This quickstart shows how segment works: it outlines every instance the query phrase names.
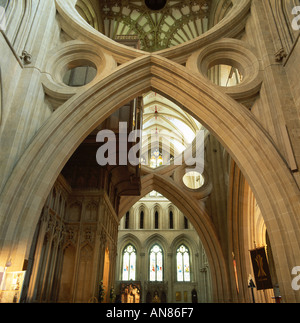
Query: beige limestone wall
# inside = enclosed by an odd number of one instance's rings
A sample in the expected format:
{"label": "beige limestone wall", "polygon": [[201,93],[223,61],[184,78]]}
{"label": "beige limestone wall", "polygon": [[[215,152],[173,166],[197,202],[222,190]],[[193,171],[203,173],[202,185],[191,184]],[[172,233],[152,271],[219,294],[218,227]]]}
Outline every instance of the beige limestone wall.
{"label": "beige limestone wall", "polygon": [[33,0],[29,6],[24,6],[23,1],[11,1],[7,13],[7,29],[0,34],[1,57],[6,59],[1,60],[3,99],[0,146],[2,159],[0,174],[0,191],[2,190],[9,175],[13,169],[17,160],[21,157],[31,140],[38,130],[52,113],[52,108],[45,96],[41,83],[43,73],[48,51],[60,41],[60,31],[56,20],[52,18],[55,13],[55,3],[51,1],[39,1]]}
{"label": "beige limestone wall", "polygon": [[[291,111],[290,116],[290,121],[291,127],[289,130],[289,135],[291,140],[293,144],[293,151],[295,155],[297,165],[299,168],[300,162],[300,120],[299,122],[300,116],[300,84],[299,80],[300,70],[300,39],[299,34],[295,41],[290,53],[285,62],[285,70],[287,75],[287,79],[290,86],[291,93],[295,104],[296,111]],[[295,176],[299,177],[299,171]]]}
{"label": "beige limestone wall", "polygon": [[[2,130],[1,141],[5,151],[3,181],[10,177],[9,184],[0,196],[1,252],[1,266],[12,256],[14,267],[20,270],[33,235],[32,223],[36,224],[46,198],[62,167],[85,134],[121,104],[146,91],[153,89],[160,91],[187,107],[188,111],[205,123],[232,155],[247,179],[260,205],[269,233],[283,295],[287,301],[299,301],[299,296],[291,287],[291,270],[299,259],[299,190],[290,171],[291,163],[285,128],[298,134],[298,127],[293,124],[293,103],[289,94],[293,92],[296,97],[298,93],[288,87],[289,72],[286,76],[280,62],[276,62],[277,42],[269,31],[274,29],[268,22],[262,0],[235,0],[236,10],[210,32],[189,43],[152,55],[120,46],[99,34],[78,19],[72,0],[56,1],[59,14],[59,26],[53,1],[39,1],[42,15],[38,15],[34,25],[13,29],[23,32],[19,39],[14,35],[11,42],[16,45],[16,51],[20,56],[28,35],[32,31],[27,51],[32,54],[37,69],[23,71],[24,80],[19,79],[21,71],[17,70],[18,91],[11,100],[16,104],[5,122],[7,126]],[[185,64],[191,54],[222,38],[238,37],[243,30],[250,13],[253,18],[251,28],[247,32],[263,66],[264,98],[261,103],[270,111],[263,130],[257,119],[258,113],[253,114],[231,98],[229,94],[215,88],[196,70],[192,71],[174,62]],[[55,115],[51,115],[38,134],[36,130],[48,116],[43,113],[42,87],[38,75],[46,52],[52,45],[47,46],[47,39],[53,26],[54,44],[60,43],[57,36],[60,25],[70,38],[94,44],[99,52],[104,51],[121,63],[125,63],[90,87],[67,102]],[[214,300],[230,300],[226,268],[214,226],[204,213],[199,212],[198,202],[194,200],[187,206],[179,198],[185,195],[171,179],[155,173],[156,181],[153,185],[162,186],[167,184],[174,188],[172,193],[165,188],[166,192],[188,210],[197,230],[204,238],[212,266],[214,283],[215,291]],[[292,145],[299,148],[298,140],[295,135]],[[272,138],[266,133],[265,129],[272,129]],[[25,150],[24,145],[29,143],[31,148]],[[12,89],[16,86],[12,81],[12,87],[3,85]],[[233,46],[233,41],[224,43]],[[265,112],[259,111],[262,119]],[[42,117],[36,119],[36,113]],[[286,70],[292,69],[287,65]]]}

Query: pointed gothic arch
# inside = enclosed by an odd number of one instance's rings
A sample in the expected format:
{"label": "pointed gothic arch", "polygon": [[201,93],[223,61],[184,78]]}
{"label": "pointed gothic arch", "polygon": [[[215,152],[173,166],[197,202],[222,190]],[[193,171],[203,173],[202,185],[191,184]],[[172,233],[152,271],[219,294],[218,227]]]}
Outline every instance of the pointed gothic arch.
{"label": "pointed gothic arch", "polygon": [[[294,267],[299,257],[299,221],[296,216],[299,211],[299,191],[287,165],[267,134],[258,123],[253,115],[234,100],[211,85],[207,84],[183,66],[156,55],[145,55],[121,66],[112,73],[84,92],[80,92],[57,110],[40,130],[20,159],[6,184],[0,199],[1,227],[1,235],[4,239],[0,242],[1,262],[5,262],[11,256],[20,267],[27,249],[30,245],[42,207],[57,177],[65,164],[84,138],[99,124],[120,107],[137,96],[150,90],[156,91],[185,107],[188,112],[202,123],[223,145],[231,155],[243,173],[256,197],[263,214],[273,248],[273,253],[277,263],[278,278],[282,288],[282,293],[287,301],[297,300],[299,296],[292,289],[290,284],[291,278],[290,268]],[[217,300],[228,300],[228,295],[224,295],[224,281],[215,285]],[[288,256],[280,251],[286,248],[292,251]],[[223,265],[219,264],[219,273],[224,270]],[[286,221],[281,221],[284,215]]]}
{"label": "pointed gothic arch", "polygon": [[[204,247],[212,273],[213,296],[216,301],[225,300],[229,298],[228,290],[229,282],[225,258],[221,247],[219,239],[212,222],[207,213],[199,207],[199,205],[189,198],[189,194],[176,185],[170,178],[157,174],[152,174],[142,177],[142,189],[141,196],[144,196],[154,190],[160,193],[176,206],[191,222],[197,232]],[[123,210],[131,208],[138,201],[140,197],[133,197],[129,198],[121,199],[119,216],[123,216]],[[185,202],[189,200],[189,204]]]}

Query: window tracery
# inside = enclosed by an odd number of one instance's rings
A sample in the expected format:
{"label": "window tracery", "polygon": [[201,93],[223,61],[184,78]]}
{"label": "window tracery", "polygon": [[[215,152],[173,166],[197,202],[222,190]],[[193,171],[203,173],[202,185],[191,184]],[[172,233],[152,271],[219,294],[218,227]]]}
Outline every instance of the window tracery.
{"label": "window tracery", "polygon": [[136,278],[136,259],[137,255],[136,254],[136,250],[133,245],[129,244],[124,250],[123,253],[122,272],[122,280],[125,281],[133,280],[133,282]]}
{"label": "window tracery", "polygon": [[156,244],[151,248],[150,253],[150,281],[152,282],[156,281],[158,282],[162,282],[163,280],[163,252],[161,247],[157,244]]}
{"label": "window tracery", "polygon": [[190,275],[190,254],[189,250],[185,245],[181,245],[177,250],[176,258],[177,268],[177,281],[182,282],[189,282],[191,278]]}

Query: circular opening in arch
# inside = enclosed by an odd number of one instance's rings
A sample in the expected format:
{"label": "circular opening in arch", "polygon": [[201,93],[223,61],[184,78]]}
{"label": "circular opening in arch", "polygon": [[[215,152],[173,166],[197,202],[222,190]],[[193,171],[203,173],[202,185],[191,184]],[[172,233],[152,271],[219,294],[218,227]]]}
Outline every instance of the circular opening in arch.
{"label": "circular opening in arch", "polygon": [[67,69],[63,77],[63,82],[67,85],[73,87],[80,87],[85,85],[89,83],[96,77],[97,73],[97,69],[95,65],[91,62],[89,61],[75,61],[70,63],[69,63],[66,69]]}
{"label": "circular opening in arch", "polygon": [[166,6],[167,2],[167,0],[145,0],[145,5],[151,10],[152,10],[156,11],[161,10]]}
{"label": "circular opening in arch", "polygon": [[224,87],[230,87],[235,86],[239,84],[243,81],[243,76],[242,72],[238,68],[231,65],[221,64],[217,64],[209,68],[208,73],[208,77],[211,81],[217,85]]}
{"label": "circular opening in arch", "polygon": [[183,177],[183,179],[182,179],[185,186],[190,189],[196,190],[200,188],[204,185],[204,179],[203,175],[197,172],[187,172]]}

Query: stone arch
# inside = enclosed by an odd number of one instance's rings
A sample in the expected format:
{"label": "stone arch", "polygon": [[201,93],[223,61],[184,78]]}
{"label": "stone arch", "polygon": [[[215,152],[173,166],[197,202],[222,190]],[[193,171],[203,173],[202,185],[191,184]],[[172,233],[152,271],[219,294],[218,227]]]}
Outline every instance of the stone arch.
{"label": "stone arch", "polygon": [[[296,264],[299,257],[299,204],[299,190],[286,163],[266,133],[252,114],[231,98],[209,84],[205,83],[193,73],[178,64],[158,56],[149,54],[122,65],[109,75],[85,91],[80,92],[65,103],[48,121],[39,131],[19,161],[6,184],[0,199],[1,227],[1,264],[11,256],[16,259],[16,266],[20,267],[25,253],[30,244],[43,205],[57,177],[65,164],[84,138],[113,112],[130,100],[147,91],[154,90],[178,103],[203,124],[223,145],[231,155],[245,176],[258,201],[274,248],[273,253],[276,260],[279,280],[286,301],[294,301],[300,297],[291,289],[291,270]],[[223,297],[218,290],[219,300]],[[289,250],[288,254],[281,250]]]}
{"label": "stone arch", "polygon": [[178,248],[181,244],[185,245],[188,249],[194,253],[196,253],[197,247],[196,242],[191,239],[190,238],[187,234],[182,234],[178,236],[172,241],[170,248],[173,253],[175,253]]}
{"label": "stone arch", "polygon": [[146,239],[143,245],[147,258],[149,254],[152,247],[156,244],[157,244],[162,248],[164,255],[165,256],[166,256],[169,250],[168,249],[168,244],[166,240],[161,234],[155,233],[156,234],[152,234],[148,239]]}
{"label": "stone arch", "polygon": [[[238,279],[238,285],[239,293],[235,292],[237,286],[233,279],[231,282],[233,297],[239,302],[246,299],[246,302],[252,302],[248,287],[248,278],[250,273],[253,275],[252,265],[249,251],[257,247],[266,246],[268,260],[271,268],[273,259],[270,251],[272,247],[269,241],[266,241],[267,236],[266,227],[261,212],[258,206],[254,195],[249,185],[246,181],[243,175],[236,165],[232,162],[231,169],[232,175],[230,183],[231,190],[229,189],[230,195],[228,201],[228,227],[230,239],[229,240],[229,249],[233,253],[228,256],[230,260],[235,259],[237,268],[243,268],[237,271]],[[259,291],[255,290],[255,299],[259,302],[265,303],[272,297],[273,290]],[[272,272],[272,285],[277,286],[276,272]],[[233,276],[233,267],[229,268]]]}
{"label": "stone arch", "polygon": [[[154,190],[160,193],[174,204],[189,220],[199,235],[207,256],[212,275],[212,283],[214,295],[214,300],[218,301],[228,299],[229,295],[227,293],[229,284],[225,259],[219,241],[217,234],[209,216],[199,207],[198,203],[189,199],[189,194],[174,183],[174,181],[169,177],[151,173],[142,178],[142,189],[141,196],[144,196]],[[123,214],[123,210],[129,208],[139,200],[139,197],[130,197],[132,198],[121,199],[120,210],[120,214]],[[185,203],[188,199],[190,203]]]}
{"label": "stone arch", "polygon": [[[204,241],[205,242],[209,236],[212,240],[214,244],[218,244],[218,240],[213,228],[211,221],[205,211],[202,210],[197,204],[192,201],[186,204],[186,199],[188,199],[188,194],[179,188],[170,178],[163,176],[155,174],[149,174],[142,179],[142,196],[147,194],[153,190],[156,190],[173,203],[179,210],[185,214],[192,223],[196,230]],[[130,197],[132,198],[121,199],[120,210],[120,214],[123,214],[123,210],[135,204],[139,199],[139,197]],[[205,234],[203,230],[207,230],[208,235]],[[154,212],[154,205],[152,212]],[[201,219],[201,222],[197,222]]]}
{"label": "stone arch", "polygon": [[123,235],[118,244],[118,249],[120,254],[122,254],[123,249],[128,245],[131,244],[135,247],[136,250],[139,254],[141,252],[142,248],[141,242],[137,237],[130,233]]}

